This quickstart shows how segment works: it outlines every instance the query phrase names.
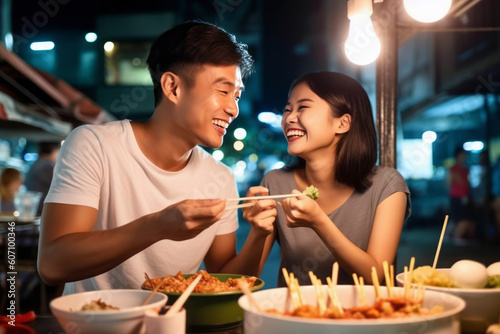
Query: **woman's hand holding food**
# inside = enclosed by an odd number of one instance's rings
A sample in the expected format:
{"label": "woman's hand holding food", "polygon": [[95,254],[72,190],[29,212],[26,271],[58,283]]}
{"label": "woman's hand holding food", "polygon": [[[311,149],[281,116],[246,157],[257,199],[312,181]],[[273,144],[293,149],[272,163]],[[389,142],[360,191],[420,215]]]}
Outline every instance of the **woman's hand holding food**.
{"label": "woman's hand holding food", "polygon": [[[316,222],[320,221],[320,217],[325,215],[315,200],[314,200],[308,196],[302,196],[298,197],[294,197],[285,199],[281,203],[285,214],[287,219],[287,225],[290,227],[306,227],[313,228],[315,223]],[[293,190],[292,193],[301,193],[297,190]]]}
{"label": "woman's hand holding food", "polygon": [[[250,200],[245,201],[245,203],[250,203],[255,202],[255,205],[243,209],[243,218],[250,223],[253,229],[266,235],[271,234],[274,230],[274,223],[277,213],[275,200],[266,199],[264,200],[258,200],[254,201]],[[269,192],[267,188],[260,186],[256,186],[249,189],[246,196],[249,197],[265,195],[269,195]]]}

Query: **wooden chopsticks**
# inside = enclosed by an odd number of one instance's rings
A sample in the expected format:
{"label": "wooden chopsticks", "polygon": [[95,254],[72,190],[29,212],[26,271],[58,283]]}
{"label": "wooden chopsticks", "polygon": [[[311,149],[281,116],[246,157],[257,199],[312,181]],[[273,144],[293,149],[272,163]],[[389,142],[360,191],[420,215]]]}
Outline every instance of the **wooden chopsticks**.
{"label": "wooden chopsticks", "polygon": [[[247,200],[253,200],[270,199],[289,198],[293,197],[308,196],[304,193],[299,193],[301,194],[290,194],[280,195],[260,196],[246,197],[236,198],[226,199],[226,202],[237,202]],[[236,205],[227,206],[225,209],[227,212],[227,210],[243,208],[248,207],[255,205],[255,201],[251,203],[244,203]]]}
{"label": "wooden chopsticks", "polygon": [[255,200],[268,199],[287,198],[304,196],[308,196],[304,193],[298,193],[296,194],[288,194],[278,195],[260,196],[242,197],[238,198],[234,198],[226,199],[226,202],[237,202],[245,200]]}

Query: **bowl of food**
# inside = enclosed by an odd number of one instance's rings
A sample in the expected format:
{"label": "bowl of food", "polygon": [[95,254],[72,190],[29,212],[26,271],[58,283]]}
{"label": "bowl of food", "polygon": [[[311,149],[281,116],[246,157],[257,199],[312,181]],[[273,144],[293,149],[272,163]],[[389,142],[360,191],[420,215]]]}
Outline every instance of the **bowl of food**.
{"label": "bowl of food", "polygon": [[[460,320],[462,331],[469,333],[485,333],[489,325],[498,323],[500,315],[500,272],[495,274],[483,265],[477,262],[468,260],[462,260],[455,263],[451,268],[441,268],[433,269],[429,266],[424,266],[416,268],[411,274],[410,283],[424,285],[427,290],[447,293],[462,298],[466,303],[466,307],[460,315]],[[396,276],[397,285],[403,285],[405,278],[405,273],[401,273]]]}
{"label": "bowl of food", "polygon": [[[395,297],[389,297],[385,287],[380,287],[378,299],[373,286],[340,285],[335,287],[337,304],[331,303],[332,298],[328,299],[323,312],[319,312],[318,289],[314,286],[303,286],[299,288],[302,302],[302,306],[296,307],[290,301],[290,296],[288,288],[278,288],[259,291],[251,294],[261,311],[257,310],[248,297],[244,296],[239,299],[239,305],[244,309],[244,326],[246,334],[273,333],[301,334],[305,333],[312,334],[340,333],[351,334],[425,333],[440,334],[460,334],[458,315],[465,306],[464,301],[458,297],[435,291],[428,291],[423,294],[423,298],[416,300],[403,298],[405,290],[399,287],[392,287],[391,292]],[[323,296],[331,296],[328,286],[322,285],[319,290]]]}
{"label": "bowl of food", "polygon": [[[318,290],[313,286],[303,286],[299,288],[304,306],[296,307],[290,304],[290,297],[288,288],[278,288],[259,291],[251,294],[261,311],[257,310],[248,297],[244,296],[239,299],[239,304],[244,311],[245,318],[244,322],[245,334],[274,333],[301,334],[325,334],[329,333],[360,334],[369,333],[374,334],[405,333],[460,334],[458,315],[465,306],[464,301],[458,297],[434,291],[425,292],[423,299],[416,303],[410,300],[406,301],[401,297],[404,293],[404,288],[392,287],[391,290],[397,297],[388,298],[385,288],[381,288],[378,299],[373,286],[338,285],[335,289],[338,301],[337,307],[327,302],[325,312],[320,314],[318,310]],[[329,296],[328,286],[322,285],[320,291],[325,296]],[[338,311],[340,306],[342,312]]]}
{"label": "bowl of food", "polygon": [[187,287],[198,275],[202,275],[202,278],[188,298],[184,305],[187,313],[186,320],[186,328],[188,332],[199,332],[222,331],[240,326],[243,321],[243,311],[238,304],[238,300],[243,294],[238,285],[239,280],[246,282],[252,291],[260,290],[264,285],[264,281],[258,278],[250,276],[234,274],[210,274],[203,270],[195,274],[183,275],[181,272],[174,276],[157,277],[150,280],[146,280],[142,286],[143,289],[150,290],[159,284],[158,292],[168,295],[168,305],[173,304]]}
{"label": "bowl of food", "polygon": [[78,293],[58,297],[51,301],[50,306],[52,312],[57,319],[64,331],[69,334],[77,333],[86,334],[112,334],[116,333],[131,334],[144,333],[143,320],[146,310],[156,308],[160,308],[166,304],[168,298],[165,294],[155,293],[146,305],[142,305],[152,292],[135,289],[117,289],[115,290],[101,290]]}

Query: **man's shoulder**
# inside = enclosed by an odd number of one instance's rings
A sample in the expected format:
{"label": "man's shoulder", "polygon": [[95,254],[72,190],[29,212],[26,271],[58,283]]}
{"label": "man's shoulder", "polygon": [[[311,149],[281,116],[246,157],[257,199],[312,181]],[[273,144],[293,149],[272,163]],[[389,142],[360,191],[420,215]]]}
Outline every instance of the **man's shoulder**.
{"label": "man's shoulder", "polygon": [[221,170],[232,174],[232,172],[231,168],[222,162],[214,158],[211,154],[201,147],[200,146],[196,146],[193,151],[193,152],[196,156],[196,160],[198,161],[200,166],[203,168],[207,168]]}
{"label": "man's shoulder", "polygon": [[92,132],[98,134],[108,134],[116,132],[125,132],[129,124],[129,120],[121,120],[117,121],[113,121],[101,124],[86,124],[79,126],[73,130],[73,133],[78,133],[87,131]]}

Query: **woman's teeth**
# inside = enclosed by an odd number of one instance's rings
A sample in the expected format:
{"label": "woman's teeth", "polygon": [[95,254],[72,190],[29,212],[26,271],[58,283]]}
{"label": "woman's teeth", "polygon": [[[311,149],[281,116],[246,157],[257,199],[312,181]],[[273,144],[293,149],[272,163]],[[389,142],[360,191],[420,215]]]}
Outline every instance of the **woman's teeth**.
{"label": "woman's teeth", "polygon": [[303,136],[305,135],[305,132],[304,131],[296,130],[291,130],[287,132],[287,137],[300,136],[298,137]]}

